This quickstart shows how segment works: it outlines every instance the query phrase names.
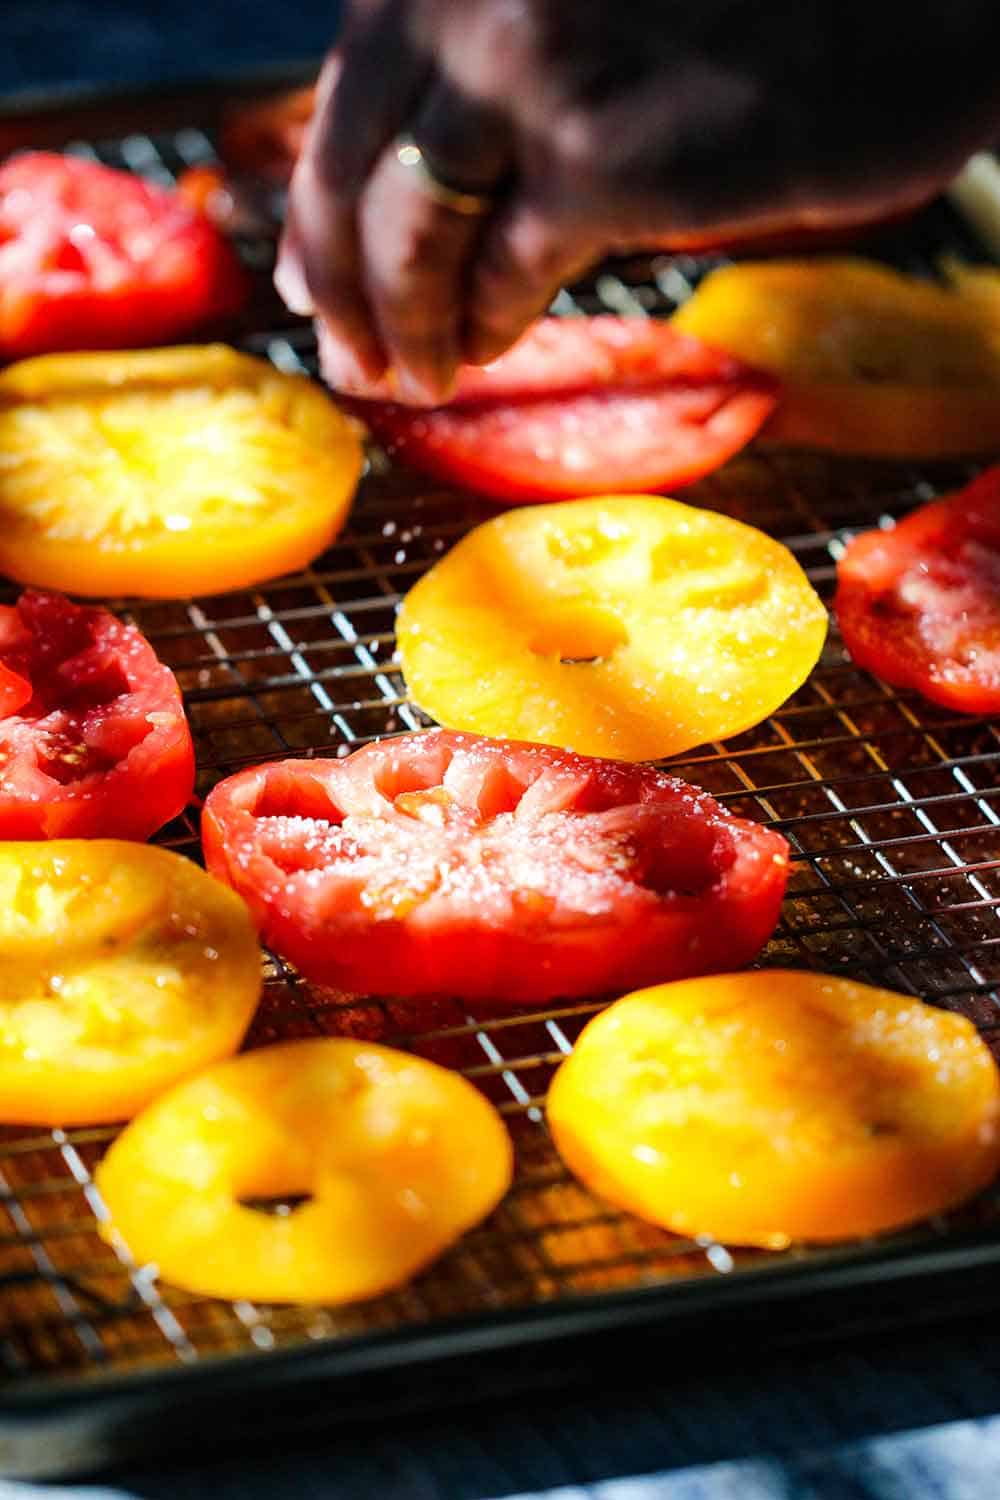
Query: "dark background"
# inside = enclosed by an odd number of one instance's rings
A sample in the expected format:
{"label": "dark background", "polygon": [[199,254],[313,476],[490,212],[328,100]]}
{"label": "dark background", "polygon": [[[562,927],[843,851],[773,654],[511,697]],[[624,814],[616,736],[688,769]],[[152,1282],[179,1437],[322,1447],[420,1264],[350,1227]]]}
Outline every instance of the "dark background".
{"label": "dark background", "polygon": [[193,80],[246,69],[259,69],[320,57],[338,29],[340,0],[144,0],[0,0],[0,93],[68,86],[141,84],[153,82]]}

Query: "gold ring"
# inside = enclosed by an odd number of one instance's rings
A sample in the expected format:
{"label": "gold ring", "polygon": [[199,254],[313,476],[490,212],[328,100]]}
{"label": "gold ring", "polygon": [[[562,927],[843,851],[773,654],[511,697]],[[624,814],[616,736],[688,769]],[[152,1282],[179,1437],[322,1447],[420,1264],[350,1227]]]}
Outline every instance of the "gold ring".
{"label": "gold ring", "polygon": [[462,215],[469,216],[481,216],[491,211],[495,201],[491,195],[473,193],[452,186],[438,177],[432,169],[424,152],[411,134],[399,135],[395,144],[395,154],[400,164],[418,174],[422,190],[436,203]]}

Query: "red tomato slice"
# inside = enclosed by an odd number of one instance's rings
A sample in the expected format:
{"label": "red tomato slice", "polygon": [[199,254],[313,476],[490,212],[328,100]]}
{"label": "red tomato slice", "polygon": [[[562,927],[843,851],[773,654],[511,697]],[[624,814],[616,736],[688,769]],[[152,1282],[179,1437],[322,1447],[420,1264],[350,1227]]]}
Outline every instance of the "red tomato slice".
{"label": "red tomato slice", "polygon": [[990,468],[960,492],[916,509],[892,530],[867,532],[851,541],[838,565],[838,586],[833,606],[851,659],[892,684],[915,689],[932,701],[963,712],[988,715],[1000,711],[1000,468]]}
{"label": "red tomato slice", "polygon": [[288,183],[304,141],[306,130],[314,110],[316,95],[315,86],[309,85],[257,101],[240,103],[225,111],[220,129],[220,148],[224,163],[240,172],[282,186]]}
{"label": "red tomato slice", "polygon": [[[535,322],[509,350],[486,366],[462,366],[448,408],[481,402],[515,400],[571,394],[612,386],[636,387],[671,382],[707,384],[753,378],[774,391],[774,379],[736,358],[674,328],[664,320],[635,316],[598,315],[587,317],[544,317]],[[369,393],[381,401],[393,401],[394,377],[390,374]],[[322,323],[316,325],[322,369],[325,363],[328,335]]]}
{"label": "red tomato slice", "polygon": [[483,369],[463,369],[454,399],[446,406],[422,411],[391,402],[348,400],[349,406],[390,449],[421,470],[500,499],[518,501],[619,491],[678,489],[720,466],[751,439],[776,405],[778,387],[773,378],[654,319],[593,317],[542,319],[506,354]]}
{"label": "red tomato slice", "polygon": [[31,699],[32,691],[30,683],[23,677],[0,664],[0,718],[13,713]]}
{"label": "red tomato slice", "polygon": [[0,606],[0,663],[15,680],[23,680],[29,693],[16,708],[4,707],[0,719],[0,839],[32,839],[56,837],[145,838],[180,812],[190,797],[194,779],[193,748],[178,685],[139,631],[102,609],[79,607],[62,596],[26,591],[15,606]]}
{"label": "red tomato slice", "polygon": [[206,321],[232,314],[245,300],[249,283],[233,250],[215,226],[176,195],[127,173],[91,162],[50,153],[28,153],[0,167],[0,356],[10,359],[53,351],[130,347],[165,342]]}
{"label": "red tomato slice", "polygon": [[245,898],[267,942],[314,980],[359,994],[450,994],[516,1005],[624,989],[640,983],[741,967],[761,948],[776,923],[787,877],[788,847],[779,834],[731,816],[706,794],[652,767],[584,757],[555,748],[431,730],[370,745],[341,760],[287,761],[246,770],[219,784],[205,801],[203,840],[208,868]]}

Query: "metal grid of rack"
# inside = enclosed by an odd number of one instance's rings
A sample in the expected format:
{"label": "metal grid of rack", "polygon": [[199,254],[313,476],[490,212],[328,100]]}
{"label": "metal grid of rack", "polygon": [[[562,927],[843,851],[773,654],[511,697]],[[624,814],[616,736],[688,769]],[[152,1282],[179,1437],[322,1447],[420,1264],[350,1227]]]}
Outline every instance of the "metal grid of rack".
{"label": "metal grid of rack", "polygon": [[[438,1326],[455,1317],[489,1320],[499,1310],[539,1306],[591,1293],[735,1277],[760,1264],[821,1264],[828,1253],[797,1248],[777,1256],[677,1238],[609,1209],[569,1178],[546,1136],[542,1111],[546,1083],[597,1004],[576,1004],[527,1013],[471,1014],[457,1001],[364,1000],[321,991],[272,958],[250,1044],[317,1034],[353,1035],[398,1044],[463,1071],[500,1107],[514,1135],[518,1164],[515,1186],[495,1214],[415,1282],[374,1302],[340,1309],[271,1307],[194,1298],[171,1288],[99,1238],[92,1172],[113,1130],[0,1131],[0,1361],[9,1389],[50,1379],[89,1379],[255,1352]],[[851,664],[833,630],[818,667],[801,691],[774,716],[726,745],[709,744],[670,765],[741,814],[781,828],[795,859],[781,926],[760,961],[843,973],[917,994],[970,1016],[992,1042],[1000,1021],[1000,738],[995,725],[954,715],[887,688]],[[392,654],[396,602],[425,567],[493,509],[396,468],[375,450],[348,526],[333,547],[305,572],[238,593],[177,602],[110,601],[141,627],[182,683],[198,755],[199,793],[241,766],[290,755],[341,754],[372,738],[429,722],[408,700]],[[889,524],[913,505],[966,479],[966,466],[855,463],[757,450],[686,492],[685,498],[756,523],[788,543],[823,596],[829,598],[838,552],[855,529]],[[665,312],[689,293],[705,263],[667,257],[617,266],[559,300],[558,311]],[[266,285],[272,245],[264,238],[243,243],[247,261],[261,272],[258,300],[237,342],[287,370],[316,372],[312,331],[286,314]],[[79,140],[69,147],[166,181],[213,153],[206,132],[188,127],[167,136],[133,135],[94,147]],[[943,247],[981,256],[957,218],[939,204],[889,248],[898,264],[925,270]],[[993,1192],[958,1214],[896,1238],[902,1247],[939,1244],[972,1227],[1000,1232],[1000,1196]],[[196,813],[191,810],[162,832],[162,843],[198,858]]]}

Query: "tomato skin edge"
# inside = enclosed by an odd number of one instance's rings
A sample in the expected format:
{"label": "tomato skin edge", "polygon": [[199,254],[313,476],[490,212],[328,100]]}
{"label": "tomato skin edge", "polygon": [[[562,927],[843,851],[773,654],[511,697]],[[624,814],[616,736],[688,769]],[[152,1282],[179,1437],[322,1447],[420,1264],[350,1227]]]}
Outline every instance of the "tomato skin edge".
{"label": "tomato skin edge", "polygon": [[832,605],[846,646],[849,638],[848,652],[853,663],[890,686],[914,691],[939,706],[972,716],[991,715],[1000,710],[1000,690],[991,690],[972,683],[951,682],[922,670],[919,662],[903,650],[890,651],[883,640],[870,639],[864,627],[865,607],[852,599],[847,589],[839,586]]}
{"label": "tomato skin edge", "polygon": [[[610,492],[661,492],[688,485],[724,464],[754,438],[779,401],[782,386],[774,375],[658,318],[601,314],[583,318],[541,317],[508,350],[486,366],[462,366],[449,402],[429,409],[400,404],[392,372],[364,399],[333,391],[342,406],[368,426],[389,451],[427,474],[505,503],[526,503]],[[326,329],[318,322],[321,370],[327,370]],[[335,386],[336,363],[329,368]]]}
{"label": "tomato skin edge", "polygon": [[[609,467],[571,472],[556,464],[540,467],[537,481],[518,476],[516,469],[524,470],[523,463],[492,460],[488,452],[477,453],[473,442],[465,453],[444,443],[439,449],[418,430],[427,419],[400,405],[368,402],[337,395],[338,405],[361,421],[393,457],[434,478],[504,504],[545,503],[617,491],[664,493],[689,486],[717,469],[742,450],[775,411],[778,386],[764,378],[734,390],[723,401],[729,433],[712,444],[698,457],[665,465],[654,458],[622,467],[610,460]],[[530,399],[476,403],[483,407],[510,411],[514,416],[542,403]],[[455,413],[455,420],[474,424],[477,407],[470,404]],[[579,393],[568,393],[563,397],[544,398],[546,404],[564,401],[568,410]],[[656,391],[654,386],[637,388],[644,396]]]}

